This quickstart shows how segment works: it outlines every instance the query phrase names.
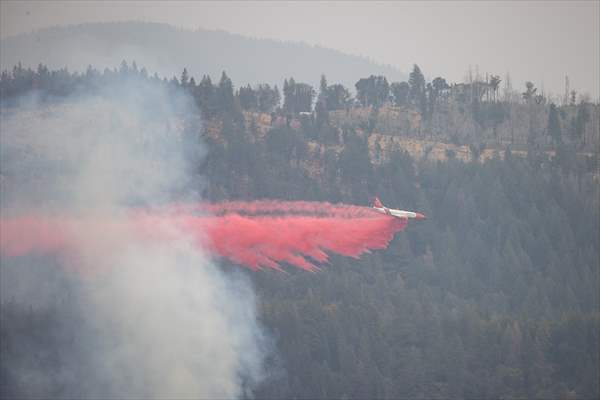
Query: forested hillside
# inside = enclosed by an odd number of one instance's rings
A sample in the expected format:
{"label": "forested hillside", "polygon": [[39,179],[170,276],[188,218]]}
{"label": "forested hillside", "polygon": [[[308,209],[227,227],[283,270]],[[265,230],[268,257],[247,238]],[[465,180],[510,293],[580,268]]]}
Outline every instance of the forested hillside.
{"label": "forested hillside", "polygon": [[[375,194],[387,205],[421,211],[429,218],[400,232],[388,248],[358,259],[335,257],[316,274],[295,270],[247,272],[257,291],[260,320],[272,341],[265,379],[246,394],[260,398],[598,398],[600,366],[600,193],[598,177],[599,107],[574,93],[556,103],[537,93],[533,83],[499,94],[500,77],[494,76],[449,85],[441,76],[428,83],[416,65],[407,82],[389,82],[381,75],[357,80],[355,98],[342,84],[330,84],[324,76],[318,89],[289,77],[278,87],[267,84],[236,87],[224,71],[217,84],[207,75],[197,80],[186,72],[170,80],[149,77],[146,70],[123,62],[119,69],[71,74],[65,70],[51,71],[42,65],[35,71],[17,66],[0,79],[2,112],[9,113],[34,101],[50,105],[73,93],[91,93],[109,82],[130,79],[147,81],[191,94],[196,108],[190,118],[202,117],[202,128],[185,134],[201,135],[209,150],[197,170],[207,180],[199,189],[208,200],[265,199],[321,200],[366,205]],[[5,395],[26,393],[25,383],[11,379],[10,365],[62,364],[60,349],[72,338],[53,335],[65,321],[52,316],[52,306],[43,311],[3,302],[1,316],[2,360],[0,381]],[[24,178],[3,169],[0,190],[8,192]],[[57,382],[46,382],[53,396],[62,394]],[[225,270],[239,267],[222,262]],[[23,345],[39,351],[22,352]]]}

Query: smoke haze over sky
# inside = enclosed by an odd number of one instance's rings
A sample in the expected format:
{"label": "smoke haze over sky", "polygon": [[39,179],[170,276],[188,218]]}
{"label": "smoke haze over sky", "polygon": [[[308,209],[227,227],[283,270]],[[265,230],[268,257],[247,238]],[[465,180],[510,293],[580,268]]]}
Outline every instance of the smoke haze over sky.
{"label": "smoke haze over sky", "polygon": [[572,88],[582,93],[587,92],[597,99],[600,89],[600,3],[596,1],[582,2],[399,2],[159,2],[24,2],[2,1],[1,5],[0,36],[4,37],[44,27],[89,22],[135,20],[166,23],[185,28],[219,29],[254,37],[306,42],[372,58],[378,62],[394,65],[408,73],[413,63],[419,64],[430,80],[439,74],[450,81],[462,81],[470,66],[482,73],[510,74],[515,88],[523,87],[526,80],[532,80],[538,88],[557,94],[564,93],[564,75],[569,75]]}

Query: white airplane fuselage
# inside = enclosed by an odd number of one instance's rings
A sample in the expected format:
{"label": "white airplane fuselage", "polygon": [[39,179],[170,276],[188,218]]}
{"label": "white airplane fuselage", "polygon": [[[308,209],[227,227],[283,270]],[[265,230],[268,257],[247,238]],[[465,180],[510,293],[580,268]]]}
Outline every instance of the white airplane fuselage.
{"label": "white airplane fuselage", "polygon": [[401,218],[420,219],[425,218],[421,215],[423,214],[402,210],[385,208],[373,207],[376,211],[396,217]]}
{"label": "white airplane fuselage", "polygon": [[384,206],[378,198],[375,198],[374,204],[373,204],[372,208],[377,211],[384,214],[399,218],[412,219],[418,219],[416,220],[426,219],[425,215],[421,213],[402,210],[396,209],[391,209]]}

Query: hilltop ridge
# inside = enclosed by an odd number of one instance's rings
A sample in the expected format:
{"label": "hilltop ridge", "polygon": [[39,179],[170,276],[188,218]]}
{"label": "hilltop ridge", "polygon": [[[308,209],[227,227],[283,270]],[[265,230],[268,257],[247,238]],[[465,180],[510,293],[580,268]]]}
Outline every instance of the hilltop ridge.
{"label": "hilltop ridge", "polygon": [[40,62],[53,69],[66,67],[70,70],[84,72],[89,64],[99,69],[110,68],[124,60],[133,60],[162,76],[178,75],[181,71],[181,66],[185,66],[192,75],[199,76],[207,74],[217,79],[224,69],[241,83],[280,82],[290,76],[316,85],[321,74],[335,75],[345,85],[351,87],[361,77],[372,73],[385,75],[396,80],[406,79],[406,74],[394,67],[378,64],[365,57],[348,54],[332,49],[295,42],[286,42],[269,39],[256,39],[226,32],[201,29],[194,30],[180,29],[166,23],[132,22],[93,23],[49,28],[5,38],[0,41],[0,69],[10,69],[20,61],[24,67],[35,68]]}

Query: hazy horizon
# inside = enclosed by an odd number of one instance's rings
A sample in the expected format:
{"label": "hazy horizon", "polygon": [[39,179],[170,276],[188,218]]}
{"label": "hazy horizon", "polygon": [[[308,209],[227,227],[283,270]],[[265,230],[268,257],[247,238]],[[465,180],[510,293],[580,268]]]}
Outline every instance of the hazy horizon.
{"label": "hazy horizon", "polygon": [[597,99],[600,93],[600,7],[598,2],[429,2],[425,3],[405,2],[288,2],[282,3],[260,2],[93,2],[75,3],[71,2],[3,1],[0,5],[0,37],[3,38],[47,27],[70,25],[90,22],[131,21],[160,22],[187,29],[221,30],[250,37],[307,43],[366,57],[381,64],[394,66],[407,73],[414,63],[418,64],[429,79],[439,75],[453,82],[463,81],[469,70],[500,75],[503,79],[508,71],[514,88],[524,87],[524,81],[532,81],[543,92],[563,95],[565,75],[569,76],[571,88]]}

